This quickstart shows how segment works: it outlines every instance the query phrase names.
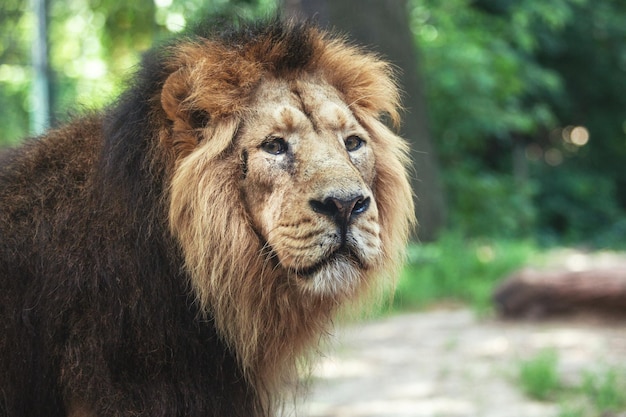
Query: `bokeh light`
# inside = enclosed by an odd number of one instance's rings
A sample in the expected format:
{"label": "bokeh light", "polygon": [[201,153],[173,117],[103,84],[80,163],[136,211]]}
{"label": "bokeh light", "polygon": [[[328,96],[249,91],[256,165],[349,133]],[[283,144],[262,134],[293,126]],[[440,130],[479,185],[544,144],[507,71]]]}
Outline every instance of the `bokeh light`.
{"label": "bokeh light", "polygon": [[590,137],[589,132],[585,127],[581,126],[577,126],[572,129],[570,136],[571,143],[577,146],[582,146],[586,145]]}
{"label": "bokeh light", "polygon": [[562,138],[565,143],[581,147],[587,144],[590,138],[589,132],[587,128],[583,126],[567,126],[562,130],[561,134]]}

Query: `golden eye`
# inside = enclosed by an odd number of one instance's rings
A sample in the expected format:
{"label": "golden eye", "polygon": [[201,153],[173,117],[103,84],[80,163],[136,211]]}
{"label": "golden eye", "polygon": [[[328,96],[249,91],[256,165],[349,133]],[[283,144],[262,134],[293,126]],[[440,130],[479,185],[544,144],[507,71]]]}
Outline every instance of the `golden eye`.
{"label": "golden eye", "polygon": [[358,136],[356,135],[349,135],[345,140],[345,145],[346,149],[348,152],[352,152],[357,150],[362,147],[365,142],[365,141]]}
{"label": "golden eye", "polygon": [[275,137],[270,137],[261,144],[260,148],[264,151],[271,154],[275,155],[279,155],[285,153],[289,147],[286,142],[283,138]]}

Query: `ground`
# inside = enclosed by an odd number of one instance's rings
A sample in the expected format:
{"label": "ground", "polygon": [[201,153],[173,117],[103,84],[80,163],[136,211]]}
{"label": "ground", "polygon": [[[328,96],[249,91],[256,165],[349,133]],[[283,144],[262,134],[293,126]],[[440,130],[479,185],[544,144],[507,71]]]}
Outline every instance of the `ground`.
{"label": "ground", "polygon": [[[471,310],[464,308],[439,308],[432,311],[395,315],[372,322],[344,327],[337,335],[335,344],[314,372],[311,393],[301,407],[301,416],[314,417],[555,417],[581,414],[565,414],[563,401],[538,401],[530,399],[523,391],[519,378],[520,363],[547,349],[552,349],[557,353],[559,378],[566,387],[580,386],[582,377],[590,371],[618,370],[623,377],[626,372],[626,326],[623,320],[580,315],[540,321],[505,321],[494,318],[478,318]],[[626,267],[626,254],[606,252],[586,253],[575,249],[550,252],[540,263],[541,268],[572,271],[593,268]],[[620,410],[601,417],[626,417],[626,410]]]}
{"label": "ground", "polygon": [[301,414],[311,417],[557,417],[562,410],[562,404],[532,400],[524,394],[517,377],[521,361],[547,348],[554,348],[558,353],[558,367],[560,376],[566,384],[577,384],[585,371],[602,367],[623,366],[626,362],[626,329],[623,323],[590,317],[565,318],[539,322],[501,321],[497,319],[479,319],[468,309],[440,309],[435,311],[398,315],[361,325],[348,327],[341,331],[330,355],[325,358],[315,372],[313,387]]}

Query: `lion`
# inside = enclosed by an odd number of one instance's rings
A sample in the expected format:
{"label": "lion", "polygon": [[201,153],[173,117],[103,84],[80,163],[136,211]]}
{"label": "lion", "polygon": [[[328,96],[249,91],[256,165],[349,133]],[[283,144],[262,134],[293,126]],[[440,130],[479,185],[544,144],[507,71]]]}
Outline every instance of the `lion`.
{"label": "lion", "polygon": [[0,164],[0,416],[178,416],[274,416],[297,377],[301,361],[317,351],[337,314],[392,283],[402,262],[405,245],[414,222],[412,194],[407,177],[407,143],[391,130],[399,124],[399,95],[392,67],[375,55],[311,24],[277,19],[221,30],[206,28],[158,47],[146,54],[132,83],[116,102],[102,111],[86,114],[2,154]]}

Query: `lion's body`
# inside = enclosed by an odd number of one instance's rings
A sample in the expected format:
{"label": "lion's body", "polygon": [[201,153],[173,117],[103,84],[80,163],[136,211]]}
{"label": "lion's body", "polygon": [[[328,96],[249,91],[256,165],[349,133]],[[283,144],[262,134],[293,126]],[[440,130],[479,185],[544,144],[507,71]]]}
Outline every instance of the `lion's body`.
{"label": "lion's body", "polygon": [[[384,112],[396,118],[397,94],[384,63],[306,25],[289,26],[276,22],[205,40],[183,41],[146,59],[135,85],[109,110],[80,119],[0,155],[0,416],[266,416],[272,414],[284,385],[293,380],[297,359],[315,346],[338,308],[375,287],[375,277],[394,275],[412,218],[412,202],[404,169],[406,146],[376,119]],[[339,60],[355,61],[342,68]]]}

